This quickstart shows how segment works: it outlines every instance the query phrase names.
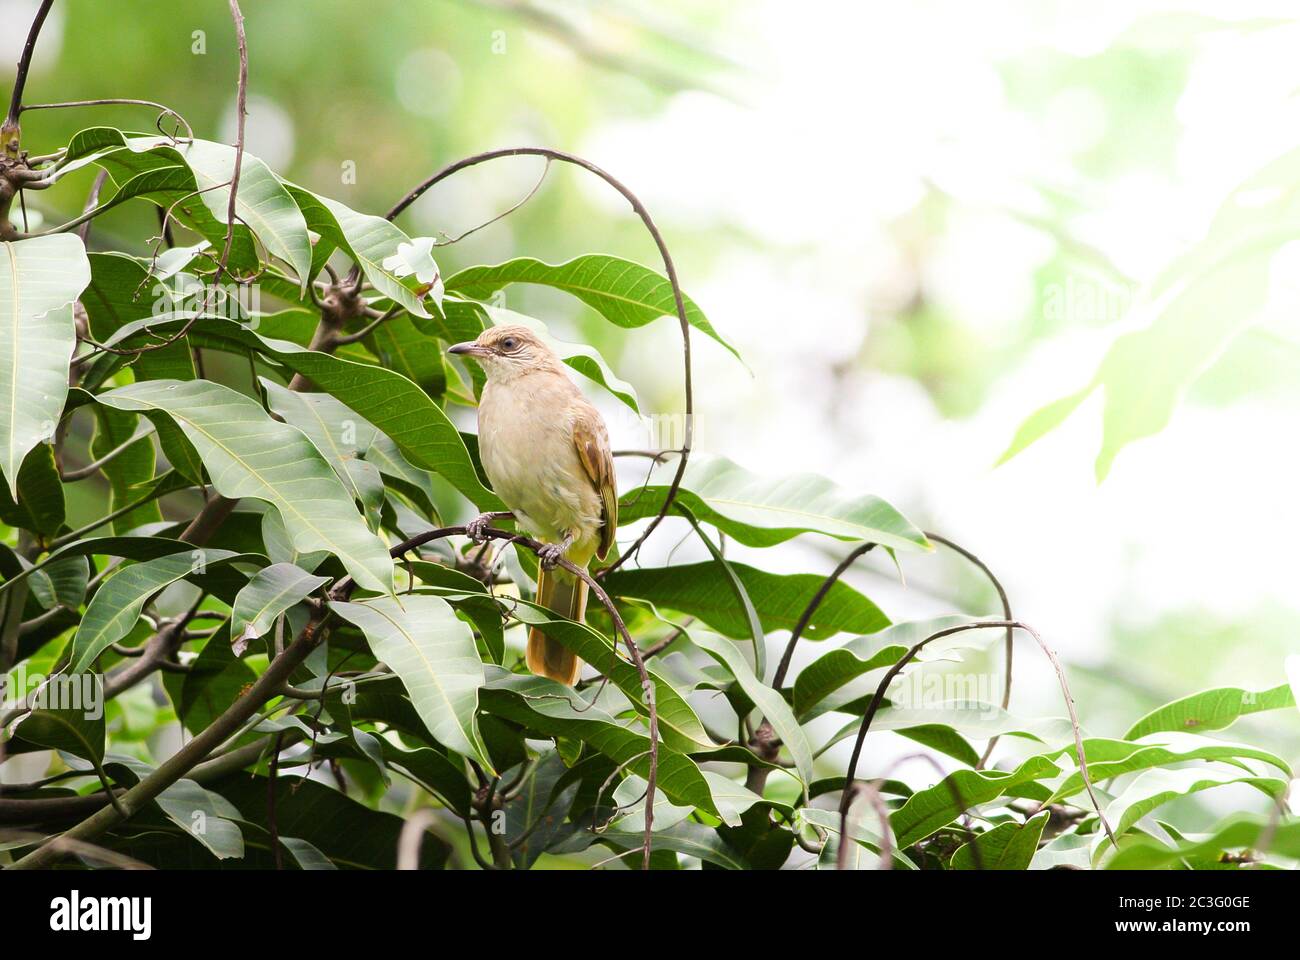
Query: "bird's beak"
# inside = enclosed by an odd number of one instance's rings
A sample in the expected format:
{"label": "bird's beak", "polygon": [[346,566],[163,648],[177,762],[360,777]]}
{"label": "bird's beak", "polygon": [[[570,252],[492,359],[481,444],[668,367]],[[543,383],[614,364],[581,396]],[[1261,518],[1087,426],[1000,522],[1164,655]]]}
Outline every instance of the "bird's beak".
{"label": "bird's beak", "polygon": [[456,344],[448,348],[448,354],[481,357],[486,356],[489,351],[485,348],[481,346],[475,341],[468,341]]}

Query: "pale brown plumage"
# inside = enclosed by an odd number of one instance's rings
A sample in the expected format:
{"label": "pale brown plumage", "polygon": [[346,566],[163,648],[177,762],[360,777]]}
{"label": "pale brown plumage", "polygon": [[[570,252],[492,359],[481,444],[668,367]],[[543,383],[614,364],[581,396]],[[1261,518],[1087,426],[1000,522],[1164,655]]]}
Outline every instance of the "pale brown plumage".
{"label": "pale brown plumage", "polygon": [[[617,523],[617,496],[614,466],[606,427],[598,411],[583,397],[552,350],[536,333],[524,326],[512,325],[487,328],[475,341],[454,345],[449,352],[476,358],[487,376],[478,411],[480,456],[492,486],[525,531],[552,546],[551,557],[562,555],[577,566],[585,567],[595,555],[603,559],[612,546]],[[538,580],[537,603],[571,619],[581,620],[585,611],[587,584],[566,571],[555,568],[544,555]],[[570,684],[575,683],[581,663],[567,647],[535,628],[529,631],[527,662],[531,671]]]}

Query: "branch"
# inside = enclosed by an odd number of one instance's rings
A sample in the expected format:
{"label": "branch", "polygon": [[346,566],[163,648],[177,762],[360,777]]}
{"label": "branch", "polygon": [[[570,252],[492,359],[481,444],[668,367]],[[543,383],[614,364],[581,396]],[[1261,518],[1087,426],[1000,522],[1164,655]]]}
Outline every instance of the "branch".
{"label": "branch", "polygon": [[[998,595],[1002,608],[1004,621],[1014,620],[1007,593],[998,579],[984,562],[973,553],[956,543],[940,535],[926,531],[925,536],[929,539],[939,543],[958,553],[978,568],[993,585]],[[1003,710],[1008,709],[1010,701],[1013,670],[1014,628],[1007,626],[1005,640],[1005,665],[1004,688],[1001,706]],[[989,740],[985,750],[974,769],[978,770],[984,767],[1000,739],[995,736]]]}
{"label": "branch", "polygon": [[[672,292],[683,341],[685,411],[685,427],[678,465],[661,508],[631,546],[602,571],[602,575],[616,569],[637,553],[644,542],[670,511],[679,490],[692,446],[693,432],[693,398],[690,329],[684,299],[673,260],[660,232],[645,206],[624,184],[596,165],[581,157],[554,149],[538,147],[519,147],[484,152],[457,161],[436,172],[412,190],[385,215],[391,222],[430,188],[459,171],[498,158],[518,156],[538,156],[579,166],[602,179],[622,195],[641,219],[659,251]],[[354,267],[349,279],[359,291],[361,282],[359,267]]]}
{"label": "branch", "polygon": [[[119,798],[119,806],[130,817],[182,777],[251,719],[263,704],[275,696],[279,688],[317,645],[319,629],[325,613],[319,608],[296,639],[234,703],[205,729]],[[66,851],[54,841],[63,840],[79,842],[93,841],[124,819],[117,809],[106,805],[61,836],[39,847],[14,864],[10,869],[36,869],[50,867]]]}
{"label": "branch", "polygon": [[[643,869],[649,870],[653,824],[653,806],[657,782],[658,766],[659,720],[654,688],[642,657],[617,608],[599,582],[586,570],[561,557],[557,565],[586,583],[590,591],[605,608],[628,651],[639,677],[648,711],[650,761],[647,779],[646,820],[643,842]],[[462,525],[434,529],[403,541],[390,549],[390,555],[396,559],[426,543],[452,536],[468,535],[467,527]],[[476,533],[484,540],[504,540],[524,546],[539,555],[547,545],[526,536],[486,526]],[[350,576],[344,576],[330,591],[330,598],[347,600],[356,586]]]}
{"label": "branch", "polygon": [[1088,773],[1080,727],[1073,701],[1063,669],[1056,655],[1033,628],[1019,621],[992,620],[966,623],[935,632],[912,646],[884,675],[865,713],[857,735],[846,776],[846,790],[842,796],[840,810],[843,815],[852,799],[852,792],[847,788],[855,782],[856,771],[865,737],[892,681],[911,660],[930,642],[968,630],[996,627],[1006,627],[1023,630],[1032,636],[1054,667],[1061,687],[1074,734],[1076,754],[1080,769],[1080,775],[1100,821],[1113,846],[1117,844],[1110,826],[1101,810]]}
{"label": "branch", "polygon": [[804,610],[792,631],[772,681],[772,688],[779,690],[789,669],[794,651],[798,641],[817,610],[833,586],[856,560],[878,545],[871,541],[860,545],[849,553],[823,582]]}
{"label": "branch", "polygon": [[19,154],[20,134],[19,118],[22,108],[22,97],[27,80],[34,48],[47,16],[53,4],[53,0],[43,0],[31,25],[17,68],[17,72],[6,119],[0,129],[0,139],[3,143],[4,154],[15,159]]}
{"label": "branch", "polygon": [[24,105],[20,106],[20,113],[34,110],[71,108],[110,105],[137,105],[155,108],[161,111],[156,123],[157,128],[165,136],[171,136],[161,129],[162,118],[169,115],[186,128],[187,140],[193,141],[194,137],[191,125],[175,110],[155,101],[131,98],[101,98],[93,99]]}

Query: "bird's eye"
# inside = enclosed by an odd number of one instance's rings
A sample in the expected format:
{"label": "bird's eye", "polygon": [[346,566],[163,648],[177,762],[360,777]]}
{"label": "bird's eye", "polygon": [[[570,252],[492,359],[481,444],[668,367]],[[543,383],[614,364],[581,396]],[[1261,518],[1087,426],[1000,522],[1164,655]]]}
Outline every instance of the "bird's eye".
{"label": "bird's eye", "polygon": [[507,337],[500,342],[504,351],[512,351],[518,347],[518,340],[513,337]]}

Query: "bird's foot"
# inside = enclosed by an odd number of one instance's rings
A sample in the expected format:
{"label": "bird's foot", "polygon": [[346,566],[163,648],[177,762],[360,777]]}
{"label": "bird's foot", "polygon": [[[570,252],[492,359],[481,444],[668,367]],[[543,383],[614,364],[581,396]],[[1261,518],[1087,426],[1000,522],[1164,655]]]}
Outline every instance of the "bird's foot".
{"label": "bird's foot", "polygon": [[485,532],[492,522],[502,517],[512,515],[507,512],[487,512],[480,515],[467,523],[465,528],[467,537],[475,543],[483,543],[488,539]]}
{"label": "bird's foot", "polygon": [[569,534],[559,544],[546,544],[539,549],[537,553],[542,569],[549,571],[555,568],[573,542],[575,537]]}
{"label": "bird's foot", "polygon": [[549,571],[555,568],[558,564],[563,555],[564,550],[562,546],[558,544],[545,544],[538,552],[539,561],[542,568]]}

